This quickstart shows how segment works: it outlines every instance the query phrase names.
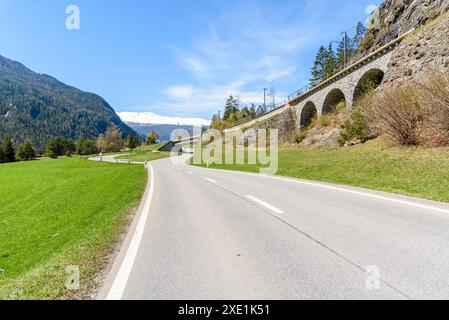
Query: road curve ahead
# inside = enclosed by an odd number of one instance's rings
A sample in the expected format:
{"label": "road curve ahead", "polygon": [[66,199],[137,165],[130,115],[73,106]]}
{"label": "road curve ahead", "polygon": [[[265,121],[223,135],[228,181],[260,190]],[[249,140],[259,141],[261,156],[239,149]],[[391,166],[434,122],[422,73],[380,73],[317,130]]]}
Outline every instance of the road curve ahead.
{"label": "road curve ahead", "polygon": [[449,205],[352,188],[283,178],[212,170],[173,164],[167,159],[152,163],[154,180],[154,191],[149,212],[134,259],[128,262],[130,275],[122,277],[121,299],[366,299],[449,299]]}

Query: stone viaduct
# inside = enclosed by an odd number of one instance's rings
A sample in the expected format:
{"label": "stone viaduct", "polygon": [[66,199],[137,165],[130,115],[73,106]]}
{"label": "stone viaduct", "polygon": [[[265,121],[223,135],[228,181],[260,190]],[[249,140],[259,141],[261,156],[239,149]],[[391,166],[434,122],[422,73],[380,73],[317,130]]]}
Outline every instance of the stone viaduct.
{"label": "stone viaduct", "polygon": [[310,89],[299,91],[289,97],[287,102],[278,108],[260,117],[225,131],[232,131],[255,127],[260,123],[264,122],[275,116],[277,116],[290,109],[294,110],[298,127],[306,127],[311,123],[313,119],[324,114],[334,111],[337,105],[342,102],[346,102],[346,107],[351,108],[356,100],[369,88],[375,88],[381,84],[386,72],[394,50],[397,46],[410,32],[408,32],[348,67],[322,83]]}

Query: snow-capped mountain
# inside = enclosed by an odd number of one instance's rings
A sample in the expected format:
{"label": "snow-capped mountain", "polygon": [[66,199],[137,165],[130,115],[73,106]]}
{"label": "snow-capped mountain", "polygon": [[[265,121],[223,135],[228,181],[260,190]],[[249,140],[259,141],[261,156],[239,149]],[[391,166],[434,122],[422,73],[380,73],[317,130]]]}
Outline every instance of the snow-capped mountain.
{"label": "snow-capped mountain", "polygon": [[119,112],[118,114],[123,121],[127,123],[142,124],[159,124],[174,125],[205,126],[210,126],[210,120],[199,118],[188,118],[174,117],[162,116],[149,112]]}

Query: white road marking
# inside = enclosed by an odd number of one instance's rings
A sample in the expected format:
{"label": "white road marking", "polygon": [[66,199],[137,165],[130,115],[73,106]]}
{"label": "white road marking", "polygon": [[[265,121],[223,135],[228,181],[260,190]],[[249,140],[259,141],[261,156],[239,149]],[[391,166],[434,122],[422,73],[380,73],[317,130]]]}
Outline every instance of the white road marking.
{"label": "white road marking", "polygon": [[250,200],[259,204],[263,206],[271,211],[272,211],[278,214],[282,214],[285,213],[281,210],[259,199],[249,195],[245,196]]}
{"label": "white road marking", "polygon": [[121,300],[123,296],[130,274],[134,265],[135,261],[140,245],[143,236],[151,205],[154,191],[154,171],[152,166],[148,163],[150,171],[150,188],[148,196],[144,205],[143,211],[126,254],[119,271],[107,296],[106,300]]}
{"label": "white road marking", "polygon": [[209,178],[205,178],[204,180],[210,182],[214,184],[215,184],[219,183],[215,180]]}
{"label": "white road marking", "polygon": [[[391,202],[414,207],[428,210],[446,214],[449,214],[449,209],[445,209],[433,206],[406,200],[397,199],[390,197],[373,194],[367,192],[363,192],[349,189],[342,187],[334,186],[311,182],[300,180],[294,180],[294,178],[286,178],[275,176],[253,173],[234,171],[230,170],[214,169],[209,169],[203,168],[201,169],[208,170],[220,171],[232,174],[243,175],[259,176],[260,177],[279,180],[293,183],[297,183],[336,191],[349,193],[357,195]],[[430,200],[416,198],[416,201],[428,201]],[[440,203],[443,205],[446,203]],[[374,192],[377,190],[373,190]]]}
{"label": "white road marking", "polygon": [[363,192],[342,188],[338,187],[324,185],[316,183],[310,182],[291,180],[293,179],[287,179],[276,177],[277,179],[307,185],[324,188],[331,190],[339,191],[353,194],[372,198],[382,200],[388,201],[396,203],[415,207],[443,213],[449,214],[449,210],[432,206],[426,205],[405,200],[396,199],[379,195],[371,194]]}
{"label": "white road marking", "polygon": [[185,172],[190,175],[194,175],[193,172],[189,171]]}

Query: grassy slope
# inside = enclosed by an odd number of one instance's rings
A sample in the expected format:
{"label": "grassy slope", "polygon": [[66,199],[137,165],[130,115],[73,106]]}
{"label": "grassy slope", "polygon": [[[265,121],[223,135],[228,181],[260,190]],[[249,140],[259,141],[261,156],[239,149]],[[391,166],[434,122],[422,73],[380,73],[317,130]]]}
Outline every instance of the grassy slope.
{"label": "grassy slope", "polygon": [[[440,201],[449,202],[449,150],[443,149],[403,148],[389,146],[378,140],[363,145],[347,148],[336,149],[322,148],[315,149],[281,148],[279,154],[279,175],[355,186],[407,195]],[[258,172],[259,165],[212,165],[213,168],[236,170],[251,172]]]}
{"label": "grassy slope", "polygon": [[[25,162],[0,165],[0,267],[6,271],[0,276],[0,299],[23,298],[32,299],[66,297],[84,297],[92,287],[93,276],[106,264],[114,243],[126,223],[126,217],[132,207],[137,204],[143,192],[146,180],[145,170],[142,166],[114,165],[94,162],[73,158],[66,159]],[[74,292],[66,292],[65,287],[66,276],[65,269],[71,265],[78,265],[81,269],[81,290]]]}
{"label": "grassy slope", "polygon": [[163,152],[157,152],[156,150],[160,148],[163,144],[159,144],[151,146],[141,147],[135,149],[131,152],[126,155],[116,157],[118,158],[116,159],[128,160],[136,162],[140,162],[151,161],[157,160],[169,157],[171,153]]}

